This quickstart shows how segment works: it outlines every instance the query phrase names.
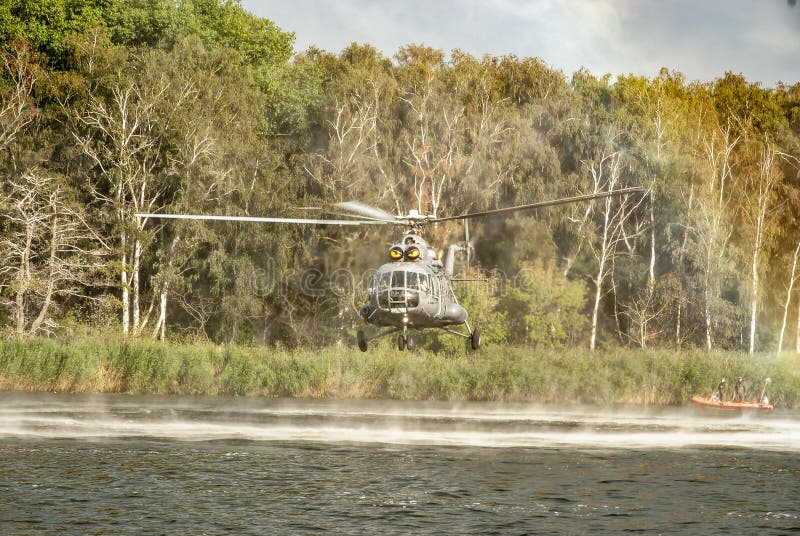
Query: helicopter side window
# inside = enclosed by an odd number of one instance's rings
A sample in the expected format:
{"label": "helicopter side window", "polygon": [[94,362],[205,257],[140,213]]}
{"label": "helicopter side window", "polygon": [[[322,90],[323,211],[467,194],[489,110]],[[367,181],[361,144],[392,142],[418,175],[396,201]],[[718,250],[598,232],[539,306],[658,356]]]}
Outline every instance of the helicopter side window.
{"label": "helicopter side window", "polygon": [[428,274],[419,274],[419,290],[424,293],[428,293],[430,288],[429,282],[429,278]]}
{"label": "helicopter side window", "polygon": [[434,274],[432,277],[431,275],[432,291],[432,295],[438,298],[440,293],[440,283],[438,278]]}
{"label": "helicopter side window", "polygon": [[379,286],[380,291],[381,290],[386,290],[389,288],[391,279],[391,275],[390,271],[385,273],[381,274]]}

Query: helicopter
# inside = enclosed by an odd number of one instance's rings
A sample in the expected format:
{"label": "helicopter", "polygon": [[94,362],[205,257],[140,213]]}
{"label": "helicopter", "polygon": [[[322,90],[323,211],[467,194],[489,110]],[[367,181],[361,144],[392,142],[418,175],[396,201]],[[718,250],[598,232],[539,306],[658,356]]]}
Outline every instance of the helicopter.
{"label": "helicopter", "polygon": [[[421,214],[415,209],[404,215],[393,215],[381,209],[355,201],[338,202],[333,205],[339,211],[328,213],[346,219],[200,215],[143,213],[135,214],[140,218],[251,222],[290,224],[352,226],[375,225],[395,225],[404,229],[401,239],[389,247],[387,261],[377,269],[369,284],[367,293],[369,300],[358,312],[364,322],[384,330],[368,338],[364,329],[357,330],[356,342],[361,352],[366,352],[370,341],[397,333],[397,346],[400,351],[415,349],[415,342],[409,333],[413,330],[436,328],[466,339],[473,350],[478,350],[481,342],[481,330],[479,326],[470,326],[468,311],[459,304],[454,291],[453,282],[462,281],[453,277],[455,256],[460,251],[468,251],[471,247],[468,238],[465,245],[450,244],[444,264],[439,258],[435,250],[421,235],[428,225],[449,221],[462,220],[591,200],[646,191],[641,187],[629,187],[615,190],[562,198],[509,207],[444,217]],[[463,332],[455,329],[463,325]]]}

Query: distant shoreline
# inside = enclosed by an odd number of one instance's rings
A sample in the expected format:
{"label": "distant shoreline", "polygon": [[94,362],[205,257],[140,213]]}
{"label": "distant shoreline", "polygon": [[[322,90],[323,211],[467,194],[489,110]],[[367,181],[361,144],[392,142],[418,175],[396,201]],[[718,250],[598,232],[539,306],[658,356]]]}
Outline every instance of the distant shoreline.
{"label": "distant shoreline", "polygon": [[401,353],[387,344],[362,353],[349,346],[291,350],[261,347],[221,346],[210,344],[180,344],[108,338],[89,338],[73,341],[33,338],[0,341],[0,390],[35,392],[212,395],[316,398],[321,399],[373,399],[602,404],[681,405],[688,403],[692,394],[709,394],[723,376],[730,380],[742,375],[751,393],[759,393],[765,377],[770,377],[769,398],[779,407],[800,407],[800,355],[793,353],[748,355],[736,352],[612,349],[592,353],[584,349],[554,349],[494,346],[481,351],[454,356],[424,352]]}

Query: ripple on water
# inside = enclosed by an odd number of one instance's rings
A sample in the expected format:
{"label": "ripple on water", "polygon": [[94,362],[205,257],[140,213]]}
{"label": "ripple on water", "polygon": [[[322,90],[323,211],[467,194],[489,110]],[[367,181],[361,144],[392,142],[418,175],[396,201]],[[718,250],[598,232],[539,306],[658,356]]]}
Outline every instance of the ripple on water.
{"label": "ripple on water", "polygon": [[556,412],[547,408],[526,406],[358,403],[350,404],[295,401],[245,401],[174,398],[0,396],[0,532],[70,532],[129,534],[154,533],[427,533],[582,533],[588,530],[616,533],[621,531],[719,533],[732,531],[781,533],[799,527],[800,429],[792,414],[769,420],[717,418],[677,410],[600,412],[593,408]]}

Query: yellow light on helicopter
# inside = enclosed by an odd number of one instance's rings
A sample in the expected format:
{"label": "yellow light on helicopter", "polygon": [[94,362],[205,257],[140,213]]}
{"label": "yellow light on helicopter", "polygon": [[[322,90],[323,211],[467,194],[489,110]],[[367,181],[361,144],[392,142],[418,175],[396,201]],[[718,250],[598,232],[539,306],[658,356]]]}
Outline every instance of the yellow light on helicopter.
{"label": "yellow light on helicopter", "polygon": [[421,253],[419,248],[415,246],[414,246],[412,247],[411,247],[407,250],[406,255],[407,259],[412,260],[417,260],[420,256]]}
{"label": "yellow light on helicopter", "polygon": [[402,259],[403,255],[403,251],[402,248],[396,246],[390,249],[389,255],[391,259],[396,261]]}

